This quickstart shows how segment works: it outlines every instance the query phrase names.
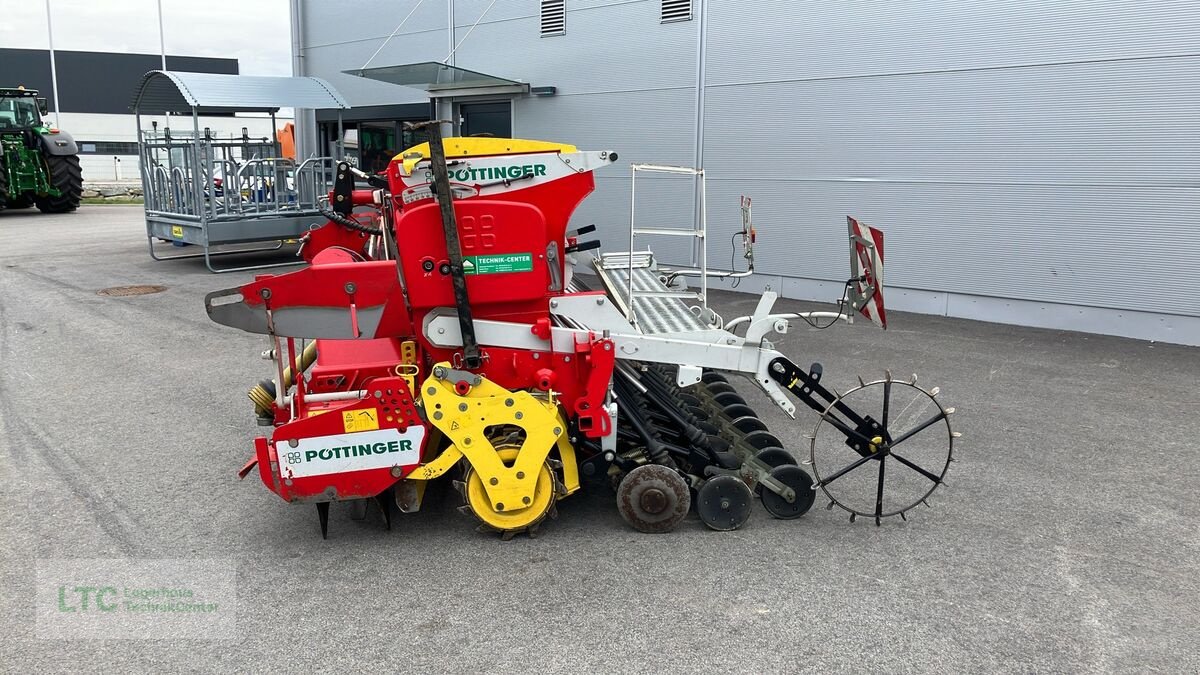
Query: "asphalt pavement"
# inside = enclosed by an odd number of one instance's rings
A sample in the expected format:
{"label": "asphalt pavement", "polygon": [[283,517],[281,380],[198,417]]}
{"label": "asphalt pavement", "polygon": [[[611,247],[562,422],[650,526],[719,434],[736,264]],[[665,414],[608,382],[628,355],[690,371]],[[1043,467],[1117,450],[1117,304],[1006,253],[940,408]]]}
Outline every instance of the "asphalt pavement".
{"label": "asphalt pavement", "polygon": [[[774,521],[758,505],[746,527],[734,532],[709,532],[694,515],[669,535],[641,535],[623,524],[611,493],[600,487],[568,498],[538,538],[503,542],[475,531],[450,494],[384,529],[379,513],[354,521],[346,504],[332,510],[329,540],[320,537],[315,508],[286,504],[251,477],[240,482],[234,474],[251,455],[256,428],[245,389],[270,374],[262,338],[210,323],[202,306],[204,293],[248,281],[252,273],[212,275],[196,260],[154,262],[147,253],[140,207],[86,206],[73,214],[52,217],[31,210],[0,213],[0,670],[16,673],[115,671],[696,672],[722,671],[1031,672],[1200,671],[1200,576],[1199,349],[1101,336],[898,313],[885,333],[864,322],[819,331],[798,325],[775,344],[798,363],[823,362],[826,384],[845,389],[890,370],[939,387],[962,435],[947,481],[924,506],[880,526],[819,505],[798,521]],[[58,559],[217,561],[236,572],[236,630],[212,639],[48,639],[39,613],[38,570]],[[819,417],[805,410],[790,421],[749,385],[740,385],[749,402],[799,457]],[[756,296],[716,292],[712,305],[726,317],[751,313]],[[130,297],[98,296],[99,289],[139,284],[166,286],[161,293]],[[814,307],[783,300],[780,310]]]}

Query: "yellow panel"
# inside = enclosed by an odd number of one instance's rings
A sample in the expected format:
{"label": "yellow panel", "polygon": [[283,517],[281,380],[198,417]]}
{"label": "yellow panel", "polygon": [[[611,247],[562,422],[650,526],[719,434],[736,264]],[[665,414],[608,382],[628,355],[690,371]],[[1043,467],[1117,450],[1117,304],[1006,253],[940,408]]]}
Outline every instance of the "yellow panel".
{"label": "yellow panel", "polygon": [[[563,153],[574,153],[578,151],[576,146],[546,141],[483,137],[452,137],[443,139],[443,145],[448,158],[468,156],[484,156],[556,151]],[[394,157],[394,161],[402,161],[405,175],[411,175],[414,165],[429,155],[429,143],[423,143],[403,151]]]}
{"label": "yellow panel", "polygon": [[378,414],[378,408],[372,408],[370,409],[361,409],[343,412],[343,423],[345,432],[349,433],[379,429]]}

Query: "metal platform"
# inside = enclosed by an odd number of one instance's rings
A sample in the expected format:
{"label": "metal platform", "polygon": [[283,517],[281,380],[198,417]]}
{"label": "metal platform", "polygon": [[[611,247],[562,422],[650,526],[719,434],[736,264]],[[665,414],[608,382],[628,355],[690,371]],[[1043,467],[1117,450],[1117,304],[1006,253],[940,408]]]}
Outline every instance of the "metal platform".
{"label": "metal platform", "polygon": [[632,267],[627,253],[606,254],[593,262],[596,272],[609,294],[619,304],[625,316],[630,316],[630,302],[629,293],[631,272],[635,307],[636,325],[646,335],[695,333],[713,330],[712,326],[706,325],[686,302],[684,298],[695,300],[695,292],[674,290],[666,286],[659,278],[659,273],[651,255],[647,253],[635,253]]}

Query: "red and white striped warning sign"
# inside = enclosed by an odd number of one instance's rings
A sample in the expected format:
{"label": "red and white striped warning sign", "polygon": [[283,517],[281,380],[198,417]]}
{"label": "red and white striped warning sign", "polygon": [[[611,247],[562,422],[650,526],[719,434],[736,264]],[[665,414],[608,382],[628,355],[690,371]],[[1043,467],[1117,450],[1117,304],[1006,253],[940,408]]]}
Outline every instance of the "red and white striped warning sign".
{"label": "red and white striped warning sign", "polygon": [[860,222],[851,216],[847,216],[847,221],[851,244],[852,270],[857,278],[853,283],[857,296],[867,298],[866,304],[859,308],[860,313],[882,328],[886,329],[887,320],[884,306],[883,287],[884,249],[882,231]]}

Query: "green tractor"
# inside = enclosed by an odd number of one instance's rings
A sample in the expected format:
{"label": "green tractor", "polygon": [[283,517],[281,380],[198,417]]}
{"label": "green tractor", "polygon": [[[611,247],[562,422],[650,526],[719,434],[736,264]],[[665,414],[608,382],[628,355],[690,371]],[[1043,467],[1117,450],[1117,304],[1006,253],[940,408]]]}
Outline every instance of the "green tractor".
{"label": "green tractor", "polygon": [[37,91],[20,88],[0,88],[0,208],[18,209],[33,206],[46,213],[66,213],[78,208],[82,191],[82,175],[76,141],[65,132],[49,127],[41,118],[47,112],[46,99],[37,97]]}

